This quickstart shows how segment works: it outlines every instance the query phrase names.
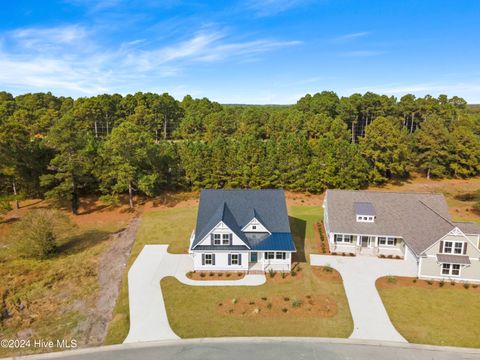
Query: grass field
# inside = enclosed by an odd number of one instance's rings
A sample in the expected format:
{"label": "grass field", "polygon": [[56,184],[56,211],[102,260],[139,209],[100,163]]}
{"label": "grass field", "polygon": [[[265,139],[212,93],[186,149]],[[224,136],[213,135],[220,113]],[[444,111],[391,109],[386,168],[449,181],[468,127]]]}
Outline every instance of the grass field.
{"label": "grass field", "polygon": [[421,279],[414,283],[412,278],[399,278],[395,284],[388,283],[384,277],[377,281],[377,288],[391,320],[396,328],[409,342],[448,346],[475,347],[480,347],[480,288],[473,288],[465,289],[460,283],[453,286],[447,282],[442,288],[437,281],[430,285]]}
{"label": "grass field", "polygon": [[[80,345],[87,341],[84,322],[88,309],[95,306],[95,298],[98,288],[98,259],[111,242],[110,235],[126,226],[131,216],[117,211],[93,215],[89,214],[81,215],[74,220],[78,227],[64,242],[59,244],[59,254],[47,260],[21,259],[16,256],[13,244],[10,244],[7,236],[13,223],[31,208],[28,203],[24,207],[8,214],[8,220],[0,223],[0,311],[4,314],[8,311],[8,316],[2,316],[0,323],[0,338],[13,339],[17,337],[44,339],[76,339]],[[20,354],[19,350],[0,348],[0,357],[12,354]],[[42,203],[35,206],[48,206]],[[27,349],[28,353],[34,349]]]}

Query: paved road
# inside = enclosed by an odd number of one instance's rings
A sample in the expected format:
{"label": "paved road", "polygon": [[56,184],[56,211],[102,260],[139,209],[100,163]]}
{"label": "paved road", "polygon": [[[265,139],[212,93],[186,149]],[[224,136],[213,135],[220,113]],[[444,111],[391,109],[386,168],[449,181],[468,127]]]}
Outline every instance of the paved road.
{"label": "paved road", "polygon": [[204,339],[173,341],[161,343],[125,344],[95,349],[89,349],[58,353],[45,354],[27,357],[29,359],[104,360],[195,360],[215,360],[219,359],[240,360],[248,359],[277,360],[308,360],[312,359],[331,360],[351,359],[362,360],[388,359],[403,360],[431,360],[480,359],[480,349],[447,348],[394,343],[355,342],[351,340],[327,339],[278,338],[232,339],[223,339]]}
{"label": "paved road", "polygon": [[380,277],[388,275],[407,276],[416,276],[416,266],[410,262],[402,260],[385,259],[369,256],[344,257],[339,256],[311,255],[311,265],[329,265],[339,271],[342,277],[354,324],[354,330],[350,338],[368,340],[393,341],[407,342],[397,331],[391,323],[382,301],[375,287],[375,281]]}
{"label": "paved road", "polygon": [[181,282],[193,286],[254,286],[263,284],[266,280],[265,275],[248,275],[238,280],[207,280],[197,281],[186,278],[186,273],[193,269],[193,263],[190,256],[183,254],[171,254],[167,252],[168,245],[146,245],[141,252],[130,269],[128,275],[130,318],[130,330],[125,342],[153,341],[175,339],[179,338],[170,327],[161,290],[160,281],[163,277],[174,276]]}

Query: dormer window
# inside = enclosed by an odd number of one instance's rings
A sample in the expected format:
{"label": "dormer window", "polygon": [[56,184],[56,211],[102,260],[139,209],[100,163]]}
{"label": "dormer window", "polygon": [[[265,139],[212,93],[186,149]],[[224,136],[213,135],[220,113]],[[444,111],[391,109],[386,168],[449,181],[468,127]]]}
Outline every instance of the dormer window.
{"label": "dormer window", "polygon": [[229,245],[230,243],[230,234],[222,234],[222,245]]}
{"label": "dormer window", "polygon": [[355,202],[354,205],[354,209],[356,217],[356,221],[359,222],[368,222],[373,223],[375,220],[376,215],[375,210],[373,204],[372,204],[368,202]]}

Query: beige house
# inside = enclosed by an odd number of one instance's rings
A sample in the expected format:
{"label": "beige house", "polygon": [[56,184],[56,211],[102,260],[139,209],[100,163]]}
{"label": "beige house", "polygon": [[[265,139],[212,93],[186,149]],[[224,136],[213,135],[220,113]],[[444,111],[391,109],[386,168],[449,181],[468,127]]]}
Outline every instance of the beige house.
{"label": "beige house", "polygon": [[335,190],[327,190],[324,202],[324,224],[331,251],[341,253],[343,252],[390,258],[401,258],[405,261],[412,261],[418,266],[418,278],[454,280],[473,282],[480,282],[480,227],[476,223],[452,222],[444,195],[429,193],[411,193]]}

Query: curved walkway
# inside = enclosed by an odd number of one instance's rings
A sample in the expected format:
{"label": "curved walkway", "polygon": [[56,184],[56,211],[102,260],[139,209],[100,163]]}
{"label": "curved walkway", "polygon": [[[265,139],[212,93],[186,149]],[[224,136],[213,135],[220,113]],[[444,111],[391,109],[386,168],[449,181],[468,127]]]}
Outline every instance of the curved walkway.
{"label": "curved walkway", "polygon": [[146,245],[138,256],[128,273],[128,281],[130,316],[130,332],[124,342],[127,343],[131,342],[179,339],[170,326],[168,320],[160,284],[162,277],[174,276],[182,283],[193,286],[255,286],[264,284],[266,280],[265,275],[247,275],[243,278],[238,280],[206,280],[198,281],[187,278],[185,274],[193,269],[193,262],[189,255],[183,254],[171,254],[167,252],[168,245]]}
{"label": "curved walkway", "polygon": [[404,260],[382,259],[371,256],[363,256],[349,257],[322,255],[310,255],[311,266],[322,266],[329,265],[339,271],[342,277],[354,324],[354,330],[350,338],[354,339],[388,341],[407,342],[397,331],[391,323],[375,285],[375,281],[380,277],[389,275],[400,276],[417,276],[415,264]]}

